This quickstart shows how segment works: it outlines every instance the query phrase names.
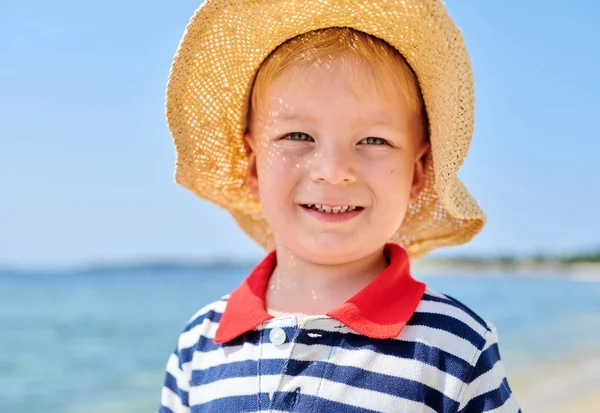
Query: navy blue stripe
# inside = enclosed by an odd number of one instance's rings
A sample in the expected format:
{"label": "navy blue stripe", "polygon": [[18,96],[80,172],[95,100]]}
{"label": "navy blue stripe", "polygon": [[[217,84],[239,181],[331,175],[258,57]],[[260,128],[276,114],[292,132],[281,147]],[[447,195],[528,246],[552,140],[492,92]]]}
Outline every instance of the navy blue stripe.
{"label": "navy blue stripe", "polygon": [[424,294],[423,298],[422,296],[422,301],[435,302],[442,303],[450,306],[457,307],[456,303],[450,299],[445,297],[444,298],[426,294]]}
{"label": "navy blue stripe", "polygon": [[[324,379],[415,401],[423,403],[437,411],[455,411],[458,407],[458,403],[437,390],[419,382],[350,366],[340,366],[332,363],[319,361],[302,361],[291,359],[267,359],[261,360],[260,371],[261,376],[282,374],[284,367],[286,376],[306,376]],[[220,380],[239,377],[257,377],[258,362],[249,360],[226,364],[192,372],[192,386],[204,385]]]}
{"label": "navy blue stripe", "polygon": [[301,391],[297,396],[295,392],[288,392],[280,394],[284,392],[276,392],[274,396],[273,410],[280,410],[294,412],[302,412],[337,413],[378,413],[376,411],[355,406],[343,403],[340,401],[333,401],[312,395],[304,394]]}
{"label": "navy blue stripe", "polygon": [[180,358],[180,364],[188,362],[192,360],[194,351],[205,352],[211,352],[223,347],[225,348],[230,347],[241,346],[245,344],[252,345],[259,345],[261,338],[261,331],[256,330],[252,330],[240,336],[223,344],[216,344],[213,339],[200,335],[195,345],[191,347],[179,350]]}
{"label": "navy blue stripe", "polygon": [[460,309],[464,311],[474,319],[478,323],[484,328],[489,331],[490,329],[484,319],[479,316],[478,314],[462,303],[455,298],[444,294],[445,299],[443,298],[435,297],[432,295],[426,294],[422,297],[427,301],[433,301],[442,302],[451,305]]}
{"label": "navy blue stripe", "polygon": [[182,332],[186,332],[198,325],[201,325],[204,320],[209,319],[213,322],[218,323],[222,317],[222,313],[216,311],[211,309],[206,312],[199,315],[188,323]]}
{"label": "navy blue stripe", "polygon": [[450,300],[444,297],[440,297],[436,296],[426,293],[425,292],[422,298],[423,301],[442,302],[443,303],[450,304]]}
{"label": "navy blue stripe", "polygon": [[323,377],[325,367],[332,364],[324,362],[317,362],[301,361],[290,359],[260,359],[260,367],[256,360],[247,360],[218,365],[205,369],[192,371],[191,385],[196,386],[205,385],[220,380],[243,377],[249,377],[286,374],[292,376],[302,375],[314,377]]}
{"label": "navy blue stripe", "polygon": [[[273,403],[271,406],[268,394],[264,393],[240,396],[232,396],[218,399],[202,404],[192,406],[192,412],[212,413],[235,412],[248,412],[274,410],[279,410],[293,412],[313,412],[317,411],[320,413],[377,413],[376,411],[359,407],[306,394],[293,392],[275,392],[273,396]],[[260,406],[258,399],[260,395]]]}
{"label": "navy blue stripe", "polygon": [[158,411],[158,413],[175,413],[172,410],[162,405],[161,405]]}
{"label": "navy blue stripe", "polygon": [[191,362],[193,358],[194,351],[205,348],[211,348],[213,350],[221,346],[215,345],[212,339],[207,338],[201,335],[198,340],[194,346],[187,348],[179,350],[179,364],[180,366],[185,363]]}
{"label": "navy blue stripe", "polygon": [[[205,369],[192,371],[191,384],[193,386],[205,385],[220,380],[241,377],[254,377],[258,375],[258,361],[254,360],[244,360],[225,364],[221,364]],[[282,373],[285,363],[287,359],[261,359],[261,375],[278,375]]]}
{"label": "navy blue stripe", "polygon": [[180,397],[181,401],[184,406],[189,406],[189,393],[179,388],[177,384],[176,380],[174,376],[167,372],[165,378],[164,386],[168,388]]}
{"label": "navy blue stripe", "polygon": [[[432,346],[417,342],[388,339],[379,340],[356,334],[347,334],[318,330],[306,330],[295,339],[297,343],[308,345],[321,344],[339,347],[345,350],[367,349],[376,353],[404,359],[413,359],[435,367],[461,380],[466,382],[471,374],[472,366],[466,361],[454,355]],[[261,331],[253,330],[225,344],[227,346],[240,345],[244,343],[252,345],[259,345],[261,333],[268,337],[269,329]],[[195,350],[202,352],[214,351],[222,346],[214,344],[213,340],[201,336]],[[180,357],[183,362],[190,362],[195,348],[181,350]],[[321,338],[310,337],[308,333],[322,334]],[[293,338],[293,329],[290,328],[288,337]]]}
{"label": "navy blue stripe", "polygon": [[286,374],[294,376],[303,376],[322,377],[328,380],[394,396],[423,403],[437,411],[455,411],[458,407],[458,403],[450,398],[446,397],[443,393],[420,382],[412,380],[374,372],[359,367],[335,365],[331,363],[290,360],[287,365]]}
{"label": "navy blue stripe", "polygon": [[[375,340],[365,336],[354,334],[340,334],[341,337],[336,342],[336,346],[346,350],[367,349],[379,354],[387,355],[403,359],[407,359],[416,360],[435,367],[464,381],[469,377],[472,367],[468,362],[452,354],[446,352],[437,347],[429,346],[424,343],[391,339]],[[297,341],[309,344],[309,340],[315,341],[306,335],[300,335]],[[333,334],[329,333],[324,332],[324,334]]]}
{"label": "navy blue stripe", "polygon": [[501,384],[498,388],[478,396],[470,400],[464,408],[459,413],[479,413],[495,409],[503,405],[511,396],[511,392],[508,384],[506,378],[504,378]]}
{"label": "navy blue stripe", "polygon": [[[265,329],[261,330],[252,330],[225,343],[221,344],[216,344],[213,339],[200,335],[200,336],[196,344],[192,347],[180,350],[181,358],[186,359],[181,363],[191,361],[194,351],[205,352],[209,352],[214,351],[222,347],[232,347],[246,345],[258,345],[263,337],[268,341],[269,334],[272,329]],[[292,327],[281,328],[286,332],[287,340],[293,340],[299,329]]]}
{"label": "navy blue stripe", "polygon": [[232,396],[221,398],[205,403],[192,406],[191,411],[194,412],[210,413],[239,412],[245,412],[266,411],[269,409],[270,401],[268,393],[262,392],[264,393],[238,396]]}
{"label": "navy blue stripe", "polygon": [[475,331],[470,326],[455,318],[444,314],[428,313],[416,312],[411,318],[408,323],[408,325],[417,326],[425,326],[446,331],[470,342],[479,349],[482,349],[485,344],[485,338]]}
{"label": "navy blue stripe", "polygon": [[484,351],[481,354],[473,370],[470,382],[472,382],[483,374],[492,369],[496,363],[500,360],[500,356],[498,346],[497,344],[493,344]]}

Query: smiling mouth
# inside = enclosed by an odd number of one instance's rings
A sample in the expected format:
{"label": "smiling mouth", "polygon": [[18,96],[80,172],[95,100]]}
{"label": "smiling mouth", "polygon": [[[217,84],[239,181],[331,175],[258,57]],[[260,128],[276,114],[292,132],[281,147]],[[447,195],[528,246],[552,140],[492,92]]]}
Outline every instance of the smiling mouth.
{"label": "smiling mouth", "polygon": [[324,213],[334,214],[338,214],[350,212],[357,211],[364,209],[363,207],[350,205],[331,206],[318,204],[301,204],[302,207],[306,209],[310,209],[318,211]]}

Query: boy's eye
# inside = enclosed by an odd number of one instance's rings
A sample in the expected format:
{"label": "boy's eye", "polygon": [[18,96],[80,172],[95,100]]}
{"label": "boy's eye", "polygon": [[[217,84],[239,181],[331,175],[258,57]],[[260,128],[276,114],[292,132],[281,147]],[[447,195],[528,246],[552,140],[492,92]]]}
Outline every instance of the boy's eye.
{"label": "boy's eye", "polygon": [[369,137],[364,139],[359,143],[363,144],[376,145],[384,145],[388,143],[385,139],[381,138],[373,137]]}
{"label": "boy's eye", "polygon": [[305,133],[301,132],[293,132],[286,135],[285,138],[286,139],[294,141],[308,141],[313,140],[311,136]]}

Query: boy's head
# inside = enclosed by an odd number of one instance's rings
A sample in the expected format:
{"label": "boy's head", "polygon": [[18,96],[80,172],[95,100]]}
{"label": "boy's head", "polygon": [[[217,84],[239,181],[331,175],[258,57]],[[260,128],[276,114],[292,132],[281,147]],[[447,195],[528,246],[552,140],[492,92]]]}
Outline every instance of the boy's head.
{"label": "boy's head", "polygon": [[429,146],[427,117],[417,78],[402,56],[386,42],[350,28],[328,28],[303,34],[282,44],[263,63],[257,73],[249,100],[245,140],[249,153],[247,184],[253,195],[259,199],[276,243],[312,262],[326,264],[336,264],[375,251],[390,239],[401,225],[409,204],[416,201],[424,185],[424,163]]}
{"label": "boy's head", "polygon": [[[268,251],[279,242],[319,261],[326,259],[320,251],[334,248],[340,260],[360,249],[377,249],[385,241],[401,244],[414,259],[435,248],[468,242],[483,228],[485,216],[456,175],[469,149],[473,126],[473,81],[469,59],[462,37],[439,0],[371,0],[367,2],[349,2],[345,0],[206,0],[190,21],[174,59],[167,88],[166,112],[177,152],[176,181],[199,196],[225,208],[248,235]],[[315,210],[314,203],[354,208],[353,213],[327,214],[328,207]]]}

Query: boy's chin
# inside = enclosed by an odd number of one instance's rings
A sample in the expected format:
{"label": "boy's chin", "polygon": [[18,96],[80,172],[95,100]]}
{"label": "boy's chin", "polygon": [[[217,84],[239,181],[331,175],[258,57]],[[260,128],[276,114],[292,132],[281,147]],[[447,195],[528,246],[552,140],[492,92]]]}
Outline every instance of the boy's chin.
{"label": "boy's chin", "polygon": [[[354,241],[346,239],[347,240],[307,240],[303,242],[297,242],[284,248],[300,259],[307,262],[318,265],[341,265],[356,261],[372,253],[379,248],[371,246],[364,245],[364,241],[358,240]],[[383,249],[384,242],[381,246]]]}

